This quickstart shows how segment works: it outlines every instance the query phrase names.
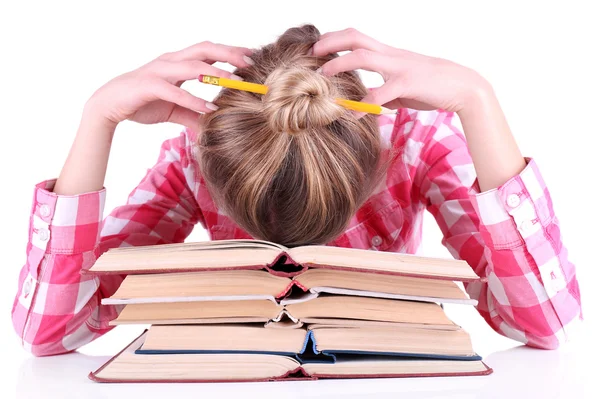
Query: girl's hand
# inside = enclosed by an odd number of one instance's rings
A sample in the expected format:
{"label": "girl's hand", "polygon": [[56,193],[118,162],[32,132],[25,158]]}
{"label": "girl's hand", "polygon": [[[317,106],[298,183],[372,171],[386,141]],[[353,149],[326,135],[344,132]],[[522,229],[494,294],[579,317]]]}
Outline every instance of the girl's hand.
{"label": "girl's hand", "polygon": [[91,96],[86,105],[86,115],[92,114],[96,117],[100,117],[103,123],[109,126],[113,126],[126,119],[145,124],[151,124],[163,122],[172,122],[194,128],[198,126],[199,113],[210,112],[216,109],[215,105],[191,94],[180,87],[187,80],[197,79],[200,74],[205,74],[236,79],[231,73],[213,66],[216,61],[226,62],[237,67],[248,67],[253,61],[248,57],[254,51],[248,48],[227,46],[206,41],[191,46],[182,50],[164,54],[140,68],[114,78],[99,89]]}
{"label": "girl's hand", "polygon": [[326,33],[313,47],[313,55],[318,56],[344,51],[351,51],[322,65],[322,75],[331,76],[341,72],[360,69],[376,72],[382,76],[385,83],[380,87],[372,90],[363,101],[380,105],[393,109],[403,107],[424,110],[441,109],[458,113],[468,106],[469,102],[483,92],[489,89],[489,84],[475,71],[447,60],[435,58],[388,46],[352,28],[346,30]]}

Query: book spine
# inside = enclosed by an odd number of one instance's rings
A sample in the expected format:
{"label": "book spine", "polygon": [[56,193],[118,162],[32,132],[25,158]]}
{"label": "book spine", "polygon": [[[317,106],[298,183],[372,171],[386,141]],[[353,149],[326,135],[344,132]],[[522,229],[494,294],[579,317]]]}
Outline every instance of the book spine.
{"label": "book spine", "polygon": [[307,292],[310,290],[297,281],[296,280],[292,280],[288,286],[283,290],[279,294],[275,295],[275,299],[280,300],[278,299],[283,299],[287,297],[291,294],[293,287],[296,286],[302,290],[302,291]]}
{"label": "book spine", "polygon": [[308,269],[308,265],[304,265],[297,262],[293,260],[291,256],[287,252],[283,251],[270,263],[266,265],[266,270],[270,273],[276,276],[284,277],[288,277],[290,278],[303,273]]}

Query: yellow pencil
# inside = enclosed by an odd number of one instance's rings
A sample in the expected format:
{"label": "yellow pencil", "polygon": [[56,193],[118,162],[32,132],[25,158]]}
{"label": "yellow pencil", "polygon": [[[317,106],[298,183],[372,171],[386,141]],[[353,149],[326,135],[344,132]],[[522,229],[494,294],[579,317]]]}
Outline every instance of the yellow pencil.
{"label": "yellow pencil", "polygon": [[205,83],[228,88],[246,91],[261,94],[266,94],[268,90],[268,87],[264,85],[252,83],[236,80],[206,75],[199,75],[199,80],[203,83]]}
{"label": "yellow pencil", "polygon": [[353,111],[375,114],[396,114],[397,112],[396,110],[390,109],[379,105],[351,100],[336,98],[336,103],[350,110],[355,110]]}
{"label": "yellow pencil", "polygon": [[[266,94],[269,88],[265,85],[218,77],[207,75],[199,75],[199,81],[203,83],[210,84],[222,87],[246,91],[261,94]],[[376,114],[396,114],[397,111],[378,105],[345,99],[337,98],[336,103],[350,110],[367,113]]]}

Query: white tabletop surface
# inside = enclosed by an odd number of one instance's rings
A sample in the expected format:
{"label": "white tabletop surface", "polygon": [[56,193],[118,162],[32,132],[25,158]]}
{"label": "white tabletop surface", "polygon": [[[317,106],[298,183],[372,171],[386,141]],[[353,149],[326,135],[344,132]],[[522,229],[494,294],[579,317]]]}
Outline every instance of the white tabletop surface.
{"label": "white tabletop surface", "polygon": [[130,398],[134,396],[145,399],[158,398],[194,397],[245,398],[341,397],[348,398],[377,397],[444,398],[529,398],[600,398],[595,384],[592,392],[592,378],[598,378],[594,370],[598,368],[591,362],[598,358],[593,356],[584,334],[577,340],[551,351],[528,348],[504,338],[495,339],[492,331],[484,346],[477,344],[478,351],[494,372],[488,376],[466,377],[334,380],[246,383],[105,384],[91,382],[87,376],[89,372],[95,370],[139,333],[140,329],[127,327],[119,332],[114,330],[76,353],[45,357],[33,357],[17,347],[11,345],[7,355],[16,360],[4,373],[1,398]]}

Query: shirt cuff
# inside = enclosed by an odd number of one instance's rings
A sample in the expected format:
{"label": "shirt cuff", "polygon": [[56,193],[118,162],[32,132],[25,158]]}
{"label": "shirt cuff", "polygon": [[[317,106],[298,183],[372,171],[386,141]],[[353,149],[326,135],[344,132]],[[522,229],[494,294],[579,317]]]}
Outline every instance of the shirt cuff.
{"label": "shirt cuff", "polygon": [[469,197],[480,218],[482,237],[488,246],[495,249],[508,249],[524,245],[526,240],[531,240],[540,235],[542,229],[549,224],[553,216],[553,211],[550,197],[546,185],[534,160],[526,157],[526,167],[518,174],[499,187],[482,192],[481,193],[477,179],[469,191]]}
{"label": "shirt cuff", "polygon": [[30,244],[45,253],[60,254],[75,254],[93,250],[98,245],[105,203],[106,191],[104,187],[100,190],[76,195],[60,195],[52,192],[57,179],[41,181],[35,186],[30,223]]}

